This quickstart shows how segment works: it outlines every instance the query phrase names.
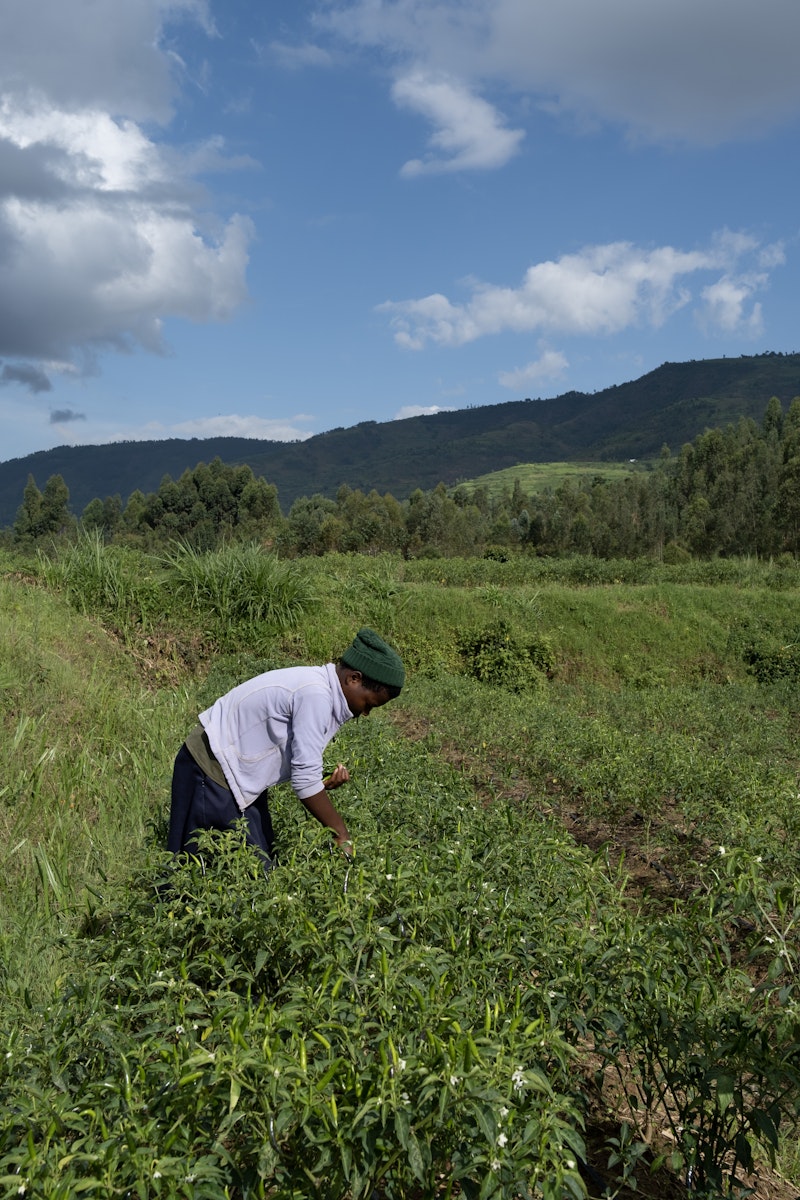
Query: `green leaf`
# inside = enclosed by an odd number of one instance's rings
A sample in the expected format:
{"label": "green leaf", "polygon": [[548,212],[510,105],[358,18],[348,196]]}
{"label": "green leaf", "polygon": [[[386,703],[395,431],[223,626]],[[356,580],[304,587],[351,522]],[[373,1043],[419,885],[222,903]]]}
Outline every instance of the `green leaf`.
{"label": "green leaf", "polygon": [[774,1122],[768,1113],[763,1110],[758,1109],[754,1109],[751,1114],[750,1119],[752,1125],[758,1132],[772,1147],[777,1149],[779,1134]]}
{"label": "green leaf", "polygon": [[735,1086],[735,1081],[731,1075],[720,1073],[717,1078],[716,1098],[720,1113],[724,1113],[733,1102]]}
{"label": "green leaf", "polygon": [[403,1149],[408,1152],[410,1133],[410,1120],[408,1114],[404,1109],[400,1108],[395,1111],[394,1118],[395,1131],[399,1142]]}
{"label": "green leaf", "polygon": [[421,1149],[419,1142],[412,1129],[409,1134],[407,1151],[408,1149],[408,1154],[409,1164],[416,1178],[422,1183],[426,1183],[426,1172]]}

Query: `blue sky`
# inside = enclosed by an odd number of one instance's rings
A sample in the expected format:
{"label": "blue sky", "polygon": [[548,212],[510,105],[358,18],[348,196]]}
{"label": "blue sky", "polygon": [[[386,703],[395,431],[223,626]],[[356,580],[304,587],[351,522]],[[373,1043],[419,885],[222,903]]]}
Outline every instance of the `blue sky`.
{"label": "blue sky", "polygon": [[800,3],[788,0],[224,0],[2,0],[0,50],[0,459],[61,445],[147,438],[235,435],[288,440],[355,423],[604,387],[637,377],[664,362],[798,349],[798,170]]}

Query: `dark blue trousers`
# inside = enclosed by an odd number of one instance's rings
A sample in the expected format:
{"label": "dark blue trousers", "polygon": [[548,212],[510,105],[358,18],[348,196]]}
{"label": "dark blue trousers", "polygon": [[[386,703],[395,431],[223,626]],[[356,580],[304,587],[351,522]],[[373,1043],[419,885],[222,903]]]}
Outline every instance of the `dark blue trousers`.
{"label": "dark blue trousers", "polygon": [[268,803],[268,792],[264,791],[255,802],[242,812],[230,790],[219,785],[205,774],[184,745],[178,753],[174,764],[170,816],[167,849],[173,853],[187,852],[197,854],[197,844],[193,834],[200,829],[228,829],[236,820],[246,821],[246,841],[259,852],[268,870],[275,862],[273,829]]}

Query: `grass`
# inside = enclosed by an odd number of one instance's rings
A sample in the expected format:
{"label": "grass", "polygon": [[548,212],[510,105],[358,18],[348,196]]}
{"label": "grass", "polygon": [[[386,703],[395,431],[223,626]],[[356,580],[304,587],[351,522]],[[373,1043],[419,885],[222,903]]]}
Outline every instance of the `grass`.
{"label": "grass", "polygon": [[162,557],[168,572],[168,584],[179,609],[187,610],[214,624],[217,640],[227,648],[255,635],[262,645],[268,645],[276,635],[290,629],[306,616],[316,600],[301,564],[280,560],[273,555],[265,553],[257,543],[233,543],[212,554],[201,553],[185,543],[178,543]]}
{"label": "grass", "polygon": [[186,707],[186,692],[156,693],[144,685],[129,657],[98,623],[77,614],[64,599],[37,587],[0,578],[0,652],[3,701],[0,755],[2,844],[5,848],[0,887],[0,929],[6,985],[10,994],[41,996],[51,989],[60,958],[59,939],[82,919],[89,889],[102,888],[108,875],[123,872],[145,839],[149,823],[163,818],[163,802],[174,746],[174,729]]}
{"label": "grass", "polygon": [[648,464],[630,461],[625,463],[603,462],[569,463],[523,463],[477,477],[467,482],[468,488],[485,487],[490,495],[494,496],[504,491],[512,492],[516,480],[520,483],[523,492],[527,495],[547,490],[555,490],[565,482],[570,481],[577,485],[583,482],[599,477],[608,482],[622,480],[635,473],[647,470]]}

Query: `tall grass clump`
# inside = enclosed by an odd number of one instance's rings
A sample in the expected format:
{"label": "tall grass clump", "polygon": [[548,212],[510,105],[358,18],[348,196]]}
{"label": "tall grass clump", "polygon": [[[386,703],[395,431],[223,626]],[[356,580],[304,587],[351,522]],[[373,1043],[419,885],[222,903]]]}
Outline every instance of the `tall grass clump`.
{"label": "tall grass clump", "polygon": [[14,1008],[25,998],[46,996],[75,947],[69,938],[86,913],[87,896],[105,887],[105,879],[127,874],[154,826],[164,820],[171,762],[179,743],[177,731],[188,724],[191,703],[184,688],[161,693],[149,689],[125,651],[95,623],[76,613],[67,598],[28,583],[2,579],[0,583],[0,681],[3,697],[0,724],[0,936],[4,1000]]}
{"label": "tall grass clump", "polygon": [[322,561],[323,568],[344,612],[360,624],[370,625],[387,637],[392,638],[402,631],[404,617],[411,594],[398,579],[397,562],[389,554],[367,559],[359,555],[328,555]]}
{"label": "tall grass clump", "polygon": [[249,644],[255,648],[267,643],[279,633],[292,629],[311,609],[315,599],[302,563],[277,559],[275,555],[265,552],[258,543],[230,543],[217,551],[203,552],[185,543],[176,543],[162,560],[168,572],[168,583],[178,607],[185,606],[193,614],[210,624],[210,631],[223,648],[232,648],[240,643]]}
{"label": "tall grass clump", "polygon": [[147,628],[160,610],[159,584],[154,561],[140,552],[105,543],[100,530],[80,530],[75,543],[59,545],[49,552],[38,550],[37,555],[38,573],[47,586],[65,593],[78,611],[100,615],[122,629],[129,629],[135,626]]}

